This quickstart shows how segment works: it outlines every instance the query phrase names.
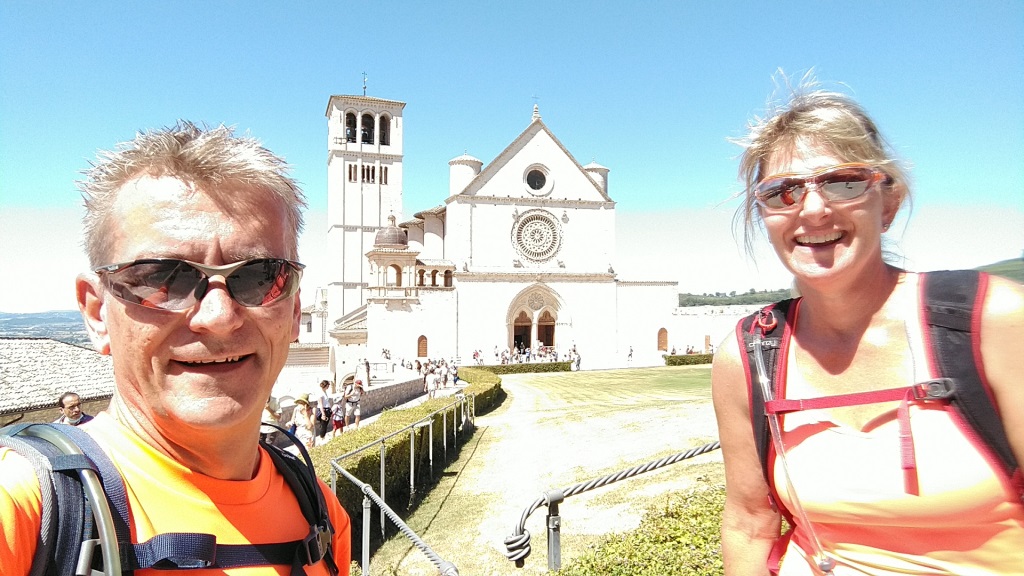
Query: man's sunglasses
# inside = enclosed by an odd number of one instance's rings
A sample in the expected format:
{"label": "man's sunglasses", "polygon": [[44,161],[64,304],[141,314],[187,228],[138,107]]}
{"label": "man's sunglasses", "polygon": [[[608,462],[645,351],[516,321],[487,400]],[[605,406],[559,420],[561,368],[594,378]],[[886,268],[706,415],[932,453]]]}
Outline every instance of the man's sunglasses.
{"label": "man's sunglasses", "polygon": [[210,277],[222,275],[231,298],[245,307],[269,306],[282,299],[294,295],[298,290],[304,265],[293,261],[271,258],[261,258],[219,266],[210,266],[179,259],[143,259],[105,266],[95,270],[102,278],[106,287],[113,296],[126,303],[166,310],[184,310],[192,307],[203,298],[207,291]]}
{"label": "man's sunglasses", "polygon": [[863,195],[880,181],[891,182],[891,177],[881,170],[871,165],[859,163],[848,163],[822,169],[809,175],[783,174],[770,176],[760,181],[754,188],[754,197],[760,206],[770,211],[783,211],[800,204],[806,195],[809,185],[813,185],[820,195],[830,202],[843,202],[855,199]]}

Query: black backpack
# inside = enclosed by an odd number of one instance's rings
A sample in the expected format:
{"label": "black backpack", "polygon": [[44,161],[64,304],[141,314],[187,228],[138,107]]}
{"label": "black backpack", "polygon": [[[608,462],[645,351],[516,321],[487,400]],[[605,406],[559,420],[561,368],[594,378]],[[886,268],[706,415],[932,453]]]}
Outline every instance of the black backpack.
{"label": "black backpack", "polygon": [[91,436],[74,426],[59,424],[16,424],[0,429],[0,445],[12,448],[32,464],[39,482],[42,499],[41,529],[29,576],[70,576],[102,569],[105,576],[118,576],[146,568],[169,569],[223,568],[262,565],[291,565],[291,576],[304,576],[303,567],[324,560],[331,574],[338,575],[332,552],[333,529],[328,515],[326,503],[308,454],[300,442],[280,428],[299,448],[302,459],[278,447],[260,442],[292,490],[311,529],[303,540],[271,544],[227,545],[217,543],[214,535],[198,533],[160,534],[143,543],[133,544],[130,537],[128,502],[121,475]]}
{"label": "black backpack", "polygon": [[[924,307],[923,319],[927,353],[930,361],[939,371],[939,379],[917,384],[929,400],[945,401],[977,433],[1016,489],[1018,497],[1024,502],[1024,475],[1012,451],[990,389],[978,365],[975,353],[979,346],[978,322],[988,283],[988,275],[975,270],[929,272],[920,276]],[[791,333],[795,299],[789,299],[769,306],[743,319],[737,327],[737,336],[741,349],[746,351],[745,371],[750,402],[750,415],[756,444],[766,481],[771,485],[768,465],[770,440],[762,388],[756,384],[756,348],[753,343],[754,332],[759,332],[762,338],[763,361],[774,392],[778,390],[780,349],[788,343]]]}

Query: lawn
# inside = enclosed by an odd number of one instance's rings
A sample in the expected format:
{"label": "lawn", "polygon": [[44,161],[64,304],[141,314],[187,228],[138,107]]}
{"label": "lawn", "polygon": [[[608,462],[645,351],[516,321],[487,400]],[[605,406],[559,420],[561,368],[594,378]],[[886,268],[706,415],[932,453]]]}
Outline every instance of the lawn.
{"label": "lawn", "polygon": [[[521,570],[504,557],[504,538],[511,535],[523,511],[544,492],[582,482],[711,442],[717,437],[710,401],[710,366],[687,366],[505,376],[502,382],[509,395],[502,407],[477,420],[478,429],[457,460],[443,472],[442,480],[406,521],[442,558],[455,564],[461,574],[541,574],[547,571],[545,507],[534,512],[525,526],[532,534],[532,553]],[[721,475],[720,452],[715,452],[567,499],[561,506],[563,565],[587,551],[607,534],[636,529],[648,508],[666,503],[672,491],[715,482]],[[372,574],[438,574],[437,570],[401,534],[384,543],[371,560]]]}

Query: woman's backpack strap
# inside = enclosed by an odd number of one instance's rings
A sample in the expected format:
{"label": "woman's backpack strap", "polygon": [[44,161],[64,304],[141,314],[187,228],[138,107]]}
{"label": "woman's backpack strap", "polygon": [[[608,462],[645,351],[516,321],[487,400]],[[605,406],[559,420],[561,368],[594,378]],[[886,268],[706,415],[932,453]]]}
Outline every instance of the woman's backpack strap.
{"label": "woman's backpack strap", "polygon": [[994,396],[984,373],[980,347],[980,324],[989,278],[986,273],[970,270],[932,272],[922,275],[921,283],[925,347],[934,374],[952,381],[955,392],[950,398],[951,404],[981,438],[1001,465],[1024,501],[1024,476],[1010,446]]}
{"label": "woman's backpack strap", "polygon": [[765,307],[741,320],[737,327],[737,337],[741,352],[746,359],[744,366],[750,409],[750,416],[757,450],[766,482],[771,486],[771,476],[768,468],[770,440],[763,392],[756,381],[757,375],[755,355],[757,350],[753,343],[754,335],[758,333],[761,337],[761,348],[767,374],[772,379],[771,389],[777,391],[781,374],[779,360],[787,348],[792,328],[792,315],[795,310],[796,299],[787,299]]}

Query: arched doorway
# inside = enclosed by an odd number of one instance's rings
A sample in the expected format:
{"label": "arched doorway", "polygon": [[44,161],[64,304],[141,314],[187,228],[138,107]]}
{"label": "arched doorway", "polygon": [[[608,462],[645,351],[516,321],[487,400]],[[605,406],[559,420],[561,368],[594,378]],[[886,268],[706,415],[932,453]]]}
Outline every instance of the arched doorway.
{"label": "arched doorway", "polygon": [[538,344],[546,346],[555,346],[555,319],[549,310],[544,310],[538,320]]}
{"label": "arched doorway", "polygon": [[532,344],[531,331],[532,333],[532,320],[525,311],[521,311],[514,320],[513,339],[513,346],[516,348],[530,348]]}
{"label": "arched doorway", "polygon": [[657,350],[668,352],[668,333],[666,328],[662,328],[658,331],[657,338]]}
{"label": "arched doorway", "polygon": [[428,357],[428,344],[426,336],[422,335],[417,339],[417,358],[424,358]]}

